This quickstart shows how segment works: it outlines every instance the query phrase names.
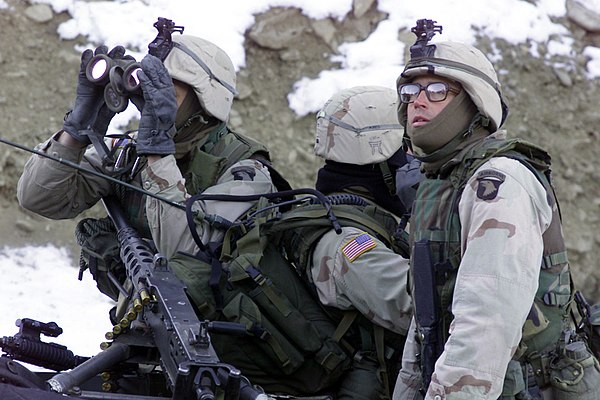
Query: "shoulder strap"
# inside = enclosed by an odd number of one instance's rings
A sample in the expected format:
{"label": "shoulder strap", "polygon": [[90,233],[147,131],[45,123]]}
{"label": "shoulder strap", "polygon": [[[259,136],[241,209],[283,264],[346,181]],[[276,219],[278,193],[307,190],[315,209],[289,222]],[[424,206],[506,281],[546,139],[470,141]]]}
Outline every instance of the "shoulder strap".
{"label": "shoulder strap", "polygon": [[539,179],[541,177],[540,170],[544,173],[550,169],[551,161],[550,155],[540,147],[526,141],[519,139],[498,139],[489,137],[482,141],[481,144],[475,147],[465,154],[462,161],[453,171],[450,178],[455,187],[460,187],[465,184],[467,179],[471,176],[474,171],[490,159],[494,157],[504,156],[516,159],[532,170]]}

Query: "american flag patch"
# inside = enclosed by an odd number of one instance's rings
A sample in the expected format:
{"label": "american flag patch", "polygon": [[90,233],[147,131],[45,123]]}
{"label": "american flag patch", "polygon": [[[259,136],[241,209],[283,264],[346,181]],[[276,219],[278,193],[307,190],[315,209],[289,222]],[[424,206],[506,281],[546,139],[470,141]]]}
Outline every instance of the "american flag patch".
{"label": "american flag patch", "polygon": [[342,252],[349,261],[352,262],[361,255],[371,249],[377,246],[376,244],[369,234],[364,233],[358,236],[348,243],[342,248]]}

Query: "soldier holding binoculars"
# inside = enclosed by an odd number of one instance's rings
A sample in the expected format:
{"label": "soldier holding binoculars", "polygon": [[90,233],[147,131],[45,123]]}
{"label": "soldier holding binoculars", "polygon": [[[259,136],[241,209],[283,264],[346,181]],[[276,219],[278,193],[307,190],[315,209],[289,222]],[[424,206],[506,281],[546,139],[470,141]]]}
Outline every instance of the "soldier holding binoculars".
{"label": "soldier holding binoculars", "polygon": [[[250,138],[234,132],[226,125],[236,91],[236,74],[233,64],[227,54],[213,43],[190,35],[177,35],[171,38],[171,33],[184,31],[169,20],[161,18],[154,26],[160,31],[157,37],[149,46],[149,53],[139,63],[119,45],[109,51],[105,45],[82,53],[74,107],[66,116],[62,129],[37,146],[37,150],[103,173],[143,189],[139,191],[123,187],[96,175],[90,175],[34,154],[26,164],[18,185],[18,200],[23,207],[50,219],[71,219],[90,208],[106,196],[117,196],[132,226],[145,238],[154,240],[159,251],[169,258],[177,249],[197,253],[197,246],[189,234],[184,211],[168,204],[184,204],[189,195],[207,191],[212,193],[229,194],[244,179],[244,194],[268,193],[289,185],[271,168],[269,152],[266,146]],[[100,233],[112,232],[107,219],[85,219],[78,225],[76,236],[83,247],[81,270],[90,267],[101,291],[116,300],[119,293],[106,277],[107,271],[119,277],[118,269],[110,263],[115,242]],[[137,133],[109,137],[105,135],[113,116],[124,109],[130,101],[141,111]],[[197,204],[199,215],[212,214],[235,221],[252,203],[202,203]],[[219,240],[223,233],[200,220],[197,229],[204,242]],[[144,189],[172,202],[164,203],[142,193]],[[274,185],[271,174],[281,180]],[[240,175],[239,169],[249,172]]]}

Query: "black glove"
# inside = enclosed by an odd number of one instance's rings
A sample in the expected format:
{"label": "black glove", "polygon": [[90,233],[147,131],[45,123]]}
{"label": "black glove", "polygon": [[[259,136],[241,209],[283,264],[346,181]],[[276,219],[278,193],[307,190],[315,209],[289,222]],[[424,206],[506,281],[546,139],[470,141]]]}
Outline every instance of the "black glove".
{"label": "black glove", "polygon": [[100,135],[104,135],[115,113],[109,110],[104,101],[104,86],[94,84],[87,79],[86,74],[86,68],[94,55],[105,54],[114,59],[134,59],[130,56],[125,56],[125,50],[123,46],[117,46],[107,53],[108,49],[106,46],[99,46],[94,52],[90,49],[85,50],[82,54],[74,107],[67,115],[64,122],[63,130],[70,134],[73,138],[84,144],[90,144],[90,139],[82,131],[93,129]]}
{"label": "black glove", "polygon": [[138,73],[145,103],[142,108],[138,131],[137,146],[137,153],[141,155],[166,155],[175,153],[175,145],[173,138],[175,131],[175,120],[178,107],[172,78],[163,64],[156,56],[147,55],[141,60],[142,70]]}
{"label": "black glove", "polygon": [[400,168],[396,170],[396,193],[406,208],[408,212],[411,212],[413,203],[415,199],[417,190],[420,182],[425,178],[424,174],[420,171],[421,165],[421,161],[409,155],[407,155],[408,162]]}

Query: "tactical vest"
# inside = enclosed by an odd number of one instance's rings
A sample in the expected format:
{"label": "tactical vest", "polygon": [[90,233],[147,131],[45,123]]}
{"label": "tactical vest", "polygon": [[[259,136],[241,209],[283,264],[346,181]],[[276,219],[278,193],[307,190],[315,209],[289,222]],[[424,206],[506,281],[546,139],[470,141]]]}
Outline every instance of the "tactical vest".
{"label": "tactical vest", "polygon": [[[217,333],[211,336],[216,350],[222,360],[239,368],[245,376],[269,392],[281,392],[294,395],[308,395],[336,391],[342,383],[358,389],[365,398],[386,398],[380,376],[388,373],[386,356],[395,348],[400,353],[405,338],[390,332],[375,328],[356,312],[335,312],[321,305],[307,278],[312,250],[320,238],[333,228],[323,204],[299,206],[282,214],[275,208],[255,216],[249,230],[245,226],[237,225],[228,230],[224,239],[219,264],[223,268],[216,272],[214,261],[201,255],[176,254],[170,262],[171,267],[187,286],[190,297],[203,318],[242,323],[246,327],[247,335],[241,338]],[[373,205],[358,206],[345,204],[332,205],[332,210],[341,226],[356,226],[379,238],[391,247],[402,247],[395,238],[397,225],[394,216]],[[361,357],[370,358],[374,366],[372,375],[351,376],[362,368],[351,368]],[[264,198],[257,204],[256,210],[264,209],[267,204]]]}
{"label": "tactical vest", "polygon": [[[543,256],[540,267],[539,287],[531,310],[523,327],[523,336],[513,360],[529,362],[537,368],[541,355],[555,347],[567,322],[572,296],[571,276],[561,226],[559,211],[550,176],[550,157],[545,151],[524,141],[487,138],[473,149],[468,151],[449,175],[438,179],[427,179],[421,182],[413,210],[411,225],[411,277],[422,273],[415,258],[419,258],[418,243],[429,243],[431,275],[436,293],[413,293],[417,313],[419,299],[437,298],[436,311],[438,317],[440,341],[434,352],[433,363],[439,356],[448,337],[449,327],[452,320],[451,306],[456,277],[461,259],[461,225],[458,212],[458,204],[467,181],[480,166],[493,157],[508,157],[519,161],[531,171],[544,186],[553,210],[552,223],[543,235]],[[433,365],[422,365],[422,371],[433,371]],[[427,354],[425,346],[421,354]],[[428,377],[424,376],[424,382],[428,382]],[[422,356],[421,363],[426,362]]]}
{"label": "tactical vest", "polygon": [[[207,188],[214,185],[223,173],[232,165],[242,160],[250,158],[256,158],[269,161],[269,150],[262,144],[254,140],[230,130],[225,123],[221,123],[206,136],[208,137],[192,150],[189,156],[182,161],[177,162],[186,181],[186,191],[192,195],[203,191]],[[150,234],[146,217],[145,208],[146,196],[138,192],[124,189],[120,186],[115,184],[115,190],[120,196],[122,206],[126,212],[132,226],[144,237],[149,238]],[[141,184],[139,173],[135,180],[136,184]]]}
{"label": "tactical vest", "polygon": [[[209,133],[206,139],[190,152],[190,156],[183,161],[180,166],[184,176],[188,193],[195,194],[215,184],[224,171],[238,161],[252,157],[267,161],[269,160],[269,152],[264,145],[247,137],[229,130],[224,122]],[[80,279],[84,269],[90,269],[100,291],[114,300],[118,297],[118,291],[106,275],[109,270],[121,281],[125,278],[120,258],[116,233],[110,219],[107,217],[99,220],[87,218],[79,222],[75,234],[78,243],[82,248],[80,256]],[[131,226],[144,238],[150,239],[151,235],[146,216],[146,195],[113,183],[113,190],[118,198]],[[133,164],[134,154],[126,154],[135,169],[131,184],[141,187],[141,171],[146,164]],[[124,158],[118,153],[113,156],[117,159]]]}
{"label": "tactical vest", "polygon": [[234,164],[244,159],[253,158],[269,161],[269,153],[266,147],[262,144],[250,138],[232,131],[223,123],[209,134],[206,141],[194,149],[191,154],[189,161],[186,161],[186,165],[181,165],[186,181],[186,188],[188,193],[193,194],[202,192],[207,188],[216,184],[218,180],[225,171]]}

